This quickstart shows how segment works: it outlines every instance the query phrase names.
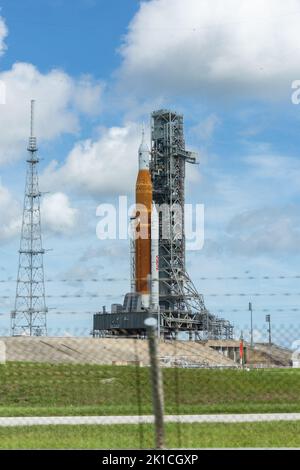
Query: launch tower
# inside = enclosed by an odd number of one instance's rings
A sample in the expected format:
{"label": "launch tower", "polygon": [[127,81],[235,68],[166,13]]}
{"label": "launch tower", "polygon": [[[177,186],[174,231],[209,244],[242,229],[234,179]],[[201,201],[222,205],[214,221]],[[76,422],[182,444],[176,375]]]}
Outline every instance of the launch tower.
{"label": "launch tower", "polygon": [[160,309],[163,320],[163,328],[171,333],[186,330],[212,338],[230,338],[232,334],[232,327],[230,323],[209,313],[205,307],[203,296],[198,293],[186,270],[185,255],[184,205],[185,201],[185,164],[196,164],[196,154],[185,149],[185,144],[183,126],[183,116],[168,110],[160,110],[152,114],[152,125],[151,134],[152,148],[150,160],[150,167],[153,186],[153,202],[160,207],[170,208],[160,212],[159,261],[159,283],[160,287],[159,298]]}
{"label": "launch tower", "polygon": [[196,154],[185,149],[183,125],[183,116],[168,110],[158,110],[151,115],[151,150],[149,150],[143,138],[139,151],[139,169],[136,187],[136,203],[145,205],[145,216],[140,223],[140,210],[130,221],[134,227],[137,220],[139,229],[144,228],[145,233],[151,234],[150,239],[139,239],[131,243],[131,292],[125,295],[124,304],[112,304],[111,313],[94,314],[93,335],[108,335],[142,336],[146,334],[145,320],[149,315],[157,317],[159,335],[168,338],[176,338],[180,332],[188,335],[190,339],[232,339],[233,327],[229,322],[212,314],[206,309],[203,297],[196,289],[186,270],[185,253],[186,246],[184,222],[185,208],[185,176],[186,164],[196,164]]}

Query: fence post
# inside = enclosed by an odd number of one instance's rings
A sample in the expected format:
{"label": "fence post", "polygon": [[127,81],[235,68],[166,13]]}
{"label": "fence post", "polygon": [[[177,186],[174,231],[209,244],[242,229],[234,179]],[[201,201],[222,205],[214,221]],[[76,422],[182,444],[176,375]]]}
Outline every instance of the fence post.
{"label": "fence post", "polygon": [[144,321],[147,327],[150,362],[152,385],[153,406],[155,421],[155,433],[156,449],[162,449],[165,447],[164,424],[164,404],[163,387],[162,374],[159,362],[158,355],[157,328],[157,321],[154,317],[150,317]]}

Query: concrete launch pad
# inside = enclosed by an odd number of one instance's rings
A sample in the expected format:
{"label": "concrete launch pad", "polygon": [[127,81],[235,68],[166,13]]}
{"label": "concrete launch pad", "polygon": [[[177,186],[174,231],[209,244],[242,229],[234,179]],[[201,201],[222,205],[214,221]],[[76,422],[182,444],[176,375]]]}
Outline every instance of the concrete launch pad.
{"label": "concrete launch pad", "polygon": [[[51,337],[1,337],[0,340],[6,345],[6,361],[49,363],[97,364],[110,365],[134,365],[149,366],[148,341],[129,338],[109,338]],[[159,346],[159,355],[162,366],[169,367],[176,365],[184,367],[223,366],[234,367],[235,363],[230,359],[202,344],[184,341],[166,342],[160,341]]]}

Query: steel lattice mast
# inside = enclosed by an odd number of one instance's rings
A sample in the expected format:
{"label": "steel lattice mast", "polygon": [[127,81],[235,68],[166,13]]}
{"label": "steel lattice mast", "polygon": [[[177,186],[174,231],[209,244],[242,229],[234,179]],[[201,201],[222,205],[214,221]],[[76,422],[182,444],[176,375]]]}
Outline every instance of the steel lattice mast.
{"label": "steel lattice mast", "polygon": [[[185,256],[184,206],[185,200],[185,163],[196,164],[196,155],[185,148],[183,125],[183,116],[168,110],[160,110],[152,114],[152,147],[150,167],[153,185],[153,201],[160,207],[167,207],[171,209],[165,214],[161,213],[160,224],[160,231],[163,222],[168,228],[168,237],[160,237],[159,248],[160,303],[161,313],[165,326],[172,332],[186,329],[195,332],[199,337],[208,338],[232,338],[233,326],[227,321],[212,314],[206,309],[203,297],[196,289],[186,269]],[[180,213],[174,212],[173,207],[181,208]]]}
{"label": "steel lattice mast", "polygon": [[35,103],[33,99],[31,102],[31,130],[28,147],[27,171],[26,180],[22,226],[19,256],[19,262],[15,303],[15,308],[11,315],[12,336],[24,335],[39,336],[47,334],[47,326],[46,322],[47,310],[45,300],[45,293],[43,260],[44,250],[42,244],[41,227],[40,204],[41,193],[39,189],[38,172],[38,167],[39,159],[37,153],[37,140],[34,134],[34,109]]}

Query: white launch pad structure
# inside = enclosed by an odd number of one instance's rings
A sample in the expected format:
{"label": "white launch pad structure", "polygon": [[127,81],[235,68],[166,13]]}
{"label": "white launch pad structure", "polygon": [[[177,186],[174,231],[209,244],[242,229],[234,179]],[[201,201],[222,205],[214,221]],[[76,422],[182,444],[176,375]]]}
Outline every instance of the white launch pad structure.
{"label": "white launch pad structure", "polygon": [[[152,113],[151,120],[151,149],[149,153],[149,168],[151,176],[152,186],[151,241],[151,265],[149,278],[150,292],[150,305],[144,305],[141,294],[135,290],[135,267],[136,245],[131,241],[131,292],[125,296],[123,305],[113,304],[110,313],[94,314],[93,334],[103,336],[107,335],[126,336],[142,336],[146,334],[144,322],[148,315],[157,317],[159,335],[165,338],[177,338],[179,334],[185,334],[191,339],[199,340],[212,339],[231,339],[233,335],[233,327],[230,322],[211,313],[206,309],[203,297],[196,289],[186,269],[185,236],[184,220],[185,188],[185,177],[186,163],[196,164],[196,155],[186,150],[185,145],[183,126],[183,116],[168,110],[160,110]],[[173,210],[174,206],[182,210]],[[169,210],[161,210],[162,206]]]}

